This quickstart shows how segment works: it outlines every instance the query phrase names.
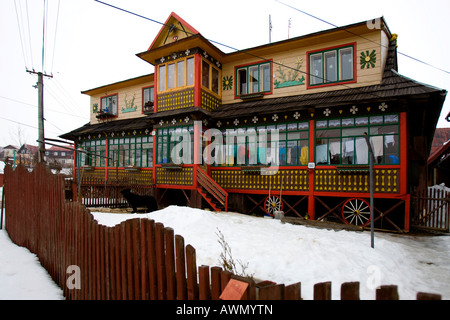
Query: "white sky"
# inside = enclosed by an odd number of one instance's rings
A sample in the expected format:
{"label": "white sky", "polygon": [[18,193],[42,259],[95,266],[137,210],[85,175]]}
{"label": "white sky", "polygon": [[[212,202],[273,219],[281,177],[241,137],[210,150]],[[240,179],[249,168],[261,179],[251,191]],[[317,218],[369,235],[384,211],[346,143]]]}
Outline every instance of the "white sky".
{"label": "white sky", "polygon": [[[153,67],[134,55],[146,51],[160,29],[161,25],[114,9],[92,0],[48,0],[44,67],[42,67],[42,51],[44,0],[0,0],[0,146],[19,143],[18,131],[21,131],[22,141],[37,145],[37,89],[33,88],[38,76],[26,73],[26,68],[54,75],[52,79],[44,78],[45,134],[46,138],[55,138],[88,122],[90,106],[88,96],[82,95],[81,91],[153,72]],[[291,18],[290,38],[332,28],[331,26],[305,15],[274,0],[192,0],[153,1],[149,0],[104,0],[109,3],[164,23],[171,12],[175,12],[207,38],[238,49],[244,49],[268,43],[269,39],[268,27],[269,13],[272,18],[272,42],[283,40],[288,37],[288,22]],[[384,16],[392,33],[398,33],[398,51],[450,72],[450,44],[448,32],[450,28],[450,0],[379,0],[375,1],[333,0],[310,1],[298,0],[282,0],[292,6],[339,26],[355,23]],[[418,81],[450,90],[450,74],[446,73],[399,55],[399,72]],[[446,99],[438,127],[450,127],[443,117],[450,112],[450,97]],[[225,52],[231,52],[228,48],[218,47]]]}

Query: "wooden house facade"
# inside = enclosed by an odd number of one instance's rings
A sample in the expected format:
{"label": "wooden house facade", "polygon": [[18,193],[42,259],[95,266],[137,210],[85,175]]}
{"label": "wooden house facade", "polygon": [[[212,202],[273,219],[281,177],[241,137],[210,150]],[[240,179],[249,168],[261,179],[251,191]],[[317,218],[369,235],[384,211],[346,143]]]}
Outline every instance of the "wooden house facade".
{"label": "wooden house facade", "polygon": [[210,206],[213,210],[235,210],[239,212],[272,214],[279,209],[289,215],[361,225],[369,222],[369,140],[374,156],[374,206],[376,227],[409,231],[411,192],[426,186],[427,161],[435,128],[447,91],[406,78],[398,73],[397,58],[397,36],[391,33],[383,18],[359,23],[230,53],[224,53],[179,16],[172,13],[148,49],[136,55],[154,66],[155,73],[88,90],[83,92],[91,97],[91,118],[89,124],[61,136],[74,141],[77,147],[89,153],[78,153],[76,168],[83,171],[84,176],[107,180],[128,178],[152,189],[161,205],[178,203],[198,207]]}

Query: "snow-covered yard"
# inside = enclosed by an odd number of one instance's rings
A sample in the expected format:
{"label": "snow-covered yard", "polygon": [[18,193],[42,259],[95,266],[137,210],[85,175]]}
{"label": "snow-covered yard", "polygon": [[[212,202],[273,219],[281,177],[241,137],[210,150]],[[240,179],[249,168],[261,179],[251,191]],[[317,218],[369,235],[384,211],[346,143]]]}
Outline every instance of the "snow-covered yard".
{"label": "snow-covered yard", "polygon": [[[303,299],[312,299],[314,283],[332,280],[332,299],[340,299],[340,284],[349,281],[360,281],[360,299],[375,299],[375,287],[385,284],[398,284],[400,299],[415,299],[418,291],[441,294],[443,299],[450,299],[450,236],[424,236],[375,233],[375,249],[370,248],[370,232],[335,231],[281,223],[279,220],[244,215],[236,213],[219,213],[183,207],[171,206],[167,208],[148,214],[124,214],[93,212],[94,217],[103,225],[113,226],[124,220],[134,218],[149,218],[162,223],[184,237],[185,243],[195,246],[197,255],[197,265],[217,265],[222,249],[218,241],[218,230],[222,233],[231,248],[233,258],[248,264],[247,273],[253,274],[256,279],[269,280],[288,285],[297,282],[301,282],[301,291]],[[35,255],[11,242],[5,230],[0,230],[0,299],[63,299],[62,292],[53,282],[46,271],[41,267]]]}
{"label": "snow-covered yard", "polygon": [[197,265],[217,266],[222,249],[218,241],[218,229],[222,233],[231,248],[233,258],[248,264],[247,274],[254,274],[255,278],[287,284],[301,282],[301,290],[303,299],[313,299],[313,285],[318,282],[332,281],[332,299],[340,299],[340,284],[349,281],[360,281],[360,299],[375,299],[375,287],[382,285],[398,284],[400,299],[415,299],[418,291],[441,294],[443,299],[450,299],[450,236],[422,236],[375,233],[375,249],[370,248],[370,232],[335,231],[281,223],[279,220],[250,216],[236,213],[219,213],[183,207],[171,206],[165,209],[147,214],[132,215],[128,214],[92,213],[102,225],[113,226],[126,219],[140,217],[147,217],[174,229],[175,233],[183,236],[186,244],[191,244],[196,248]]}

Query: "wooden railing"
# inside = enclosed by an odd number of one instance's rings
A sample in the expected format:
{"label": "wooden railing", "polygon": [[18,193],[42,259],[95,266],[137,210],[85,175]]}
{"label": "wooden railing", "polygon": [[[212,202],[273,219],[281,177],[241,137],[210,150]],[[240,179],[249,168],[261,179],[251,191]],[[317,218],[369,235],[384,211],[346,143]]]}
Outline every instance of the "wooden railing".
{"label": "wooden railing", "polygon": [[[197,167],[197,180],[201,187],[202,187],[224,207],[224,211],[227,211],[228,207],[228,193],[209,176],[199,167]],[[209,202],[208,199],[205,200]]]}

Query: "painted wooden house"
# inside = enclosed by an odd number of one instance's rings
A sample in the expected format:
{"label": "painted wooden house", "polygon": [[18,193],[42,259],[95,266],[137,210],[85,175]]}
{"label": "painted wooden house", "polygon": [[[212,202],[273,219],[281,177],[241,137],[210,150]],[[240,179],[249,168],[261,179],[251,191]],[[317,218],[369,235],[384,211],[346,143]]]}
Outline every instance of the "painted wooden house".
{"label": "painted wooden house", "polygon": [[391,33],[383,18],[354,24],[230,53],[224,53],[176,14],[172,13],[147,50],[136,55],[154,66],[155,73],[88,90],[83,92],[91,97],[91,118],[88,124],[64,135],[89,154],[79,153],[76,166],[87,176],[110,180],[128,177],[146,186],[150,186],[161,205],[176,203],[199,207],[209,206],[215,210],[235,210],[239,212],[272,214],[278,209],[289,215],[361,225],[368,223],[369,203],[369,149],[366,136],[374,154],[375,227],[409,230],[411,195],[415,189],[426,187],[427,161],[435,128],[447,91],[406,78],[398,73],[396,35]]}

